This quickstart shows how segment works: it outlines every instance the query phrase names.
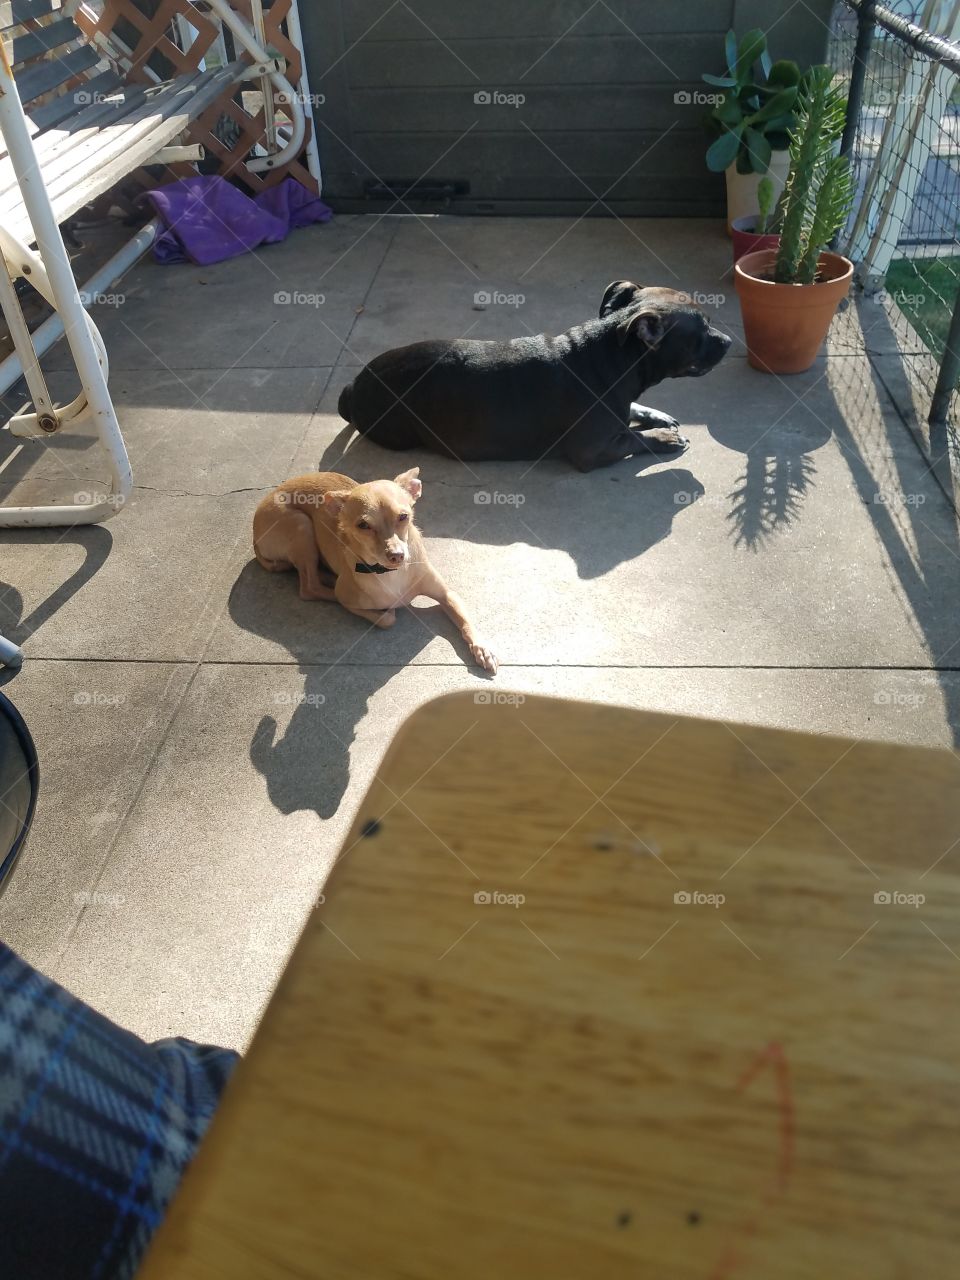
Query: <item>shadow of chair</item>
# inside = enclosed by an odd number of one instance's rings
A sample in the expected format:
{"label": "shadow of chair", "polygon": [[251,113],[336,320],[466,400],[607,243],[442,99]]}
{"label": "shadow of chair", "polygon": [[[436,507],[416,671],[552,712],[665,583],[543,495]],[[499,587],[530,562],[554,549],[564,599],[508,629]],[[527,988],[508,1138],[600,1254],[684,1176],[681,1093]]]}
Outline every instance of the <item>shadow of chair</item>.
{"label": "shadow of chair", "polygon": [[[86,583],[90,580],[106,561],[113,543],[109,530],[100,525],[73,529],[30,529],[3,531],[7,539],[15,538],[18,543],[38,546],[78,545],[83,549],[84,559],[81,565],[54,591],[24,618],[23,614],[23,598],[18,588],[0,579],[0,632],[13,643],[22,646]],[[8,679],[15,675],[14,671],[6,674]]]}

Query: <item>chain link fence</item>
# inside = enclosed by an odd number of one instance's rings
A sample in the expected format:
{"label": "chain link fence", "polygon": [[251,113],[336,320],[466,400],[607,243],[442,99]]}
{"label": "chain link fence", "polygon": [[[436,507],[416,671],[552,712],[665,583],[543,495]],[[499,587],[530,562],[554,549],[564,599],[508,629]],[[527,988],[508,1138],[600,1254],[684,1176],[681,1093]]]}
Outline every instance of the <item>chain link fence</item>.
{"label": "chain link fence", "polygon": [[[832,17],[828,58],[848,90],[848,124],[843,143],[852,163],[857,192],[847,230],[839,239],[839,248],[855,261],[858,281],[865,293],[881,303],[911,388],[918,417],[928,421],[928,441],[933,460],[956,453],[960,372],[960,26],[960,0],[837,0]],[[872,340],[864,325],[869,350]]]}

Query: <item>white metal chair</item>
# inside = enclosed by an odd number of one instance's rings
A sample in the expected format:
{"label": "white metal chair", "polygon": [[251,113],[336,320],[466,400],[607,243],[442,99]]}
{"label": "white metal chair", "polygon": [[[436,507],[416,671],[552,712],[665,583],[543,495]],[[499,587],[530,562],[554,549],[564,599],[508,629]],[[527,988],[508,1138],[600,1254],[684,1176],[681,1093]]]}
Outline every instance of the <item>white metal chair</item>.
{"label": "white metal chair", "polygon": [[[133,170],[171,154],[170,144],[230,87],[243,80],[267,80],[289,101],[294,127],[281,150],[250,162],[249,167],[274,168],[302,149],[305,128],[301,96],[285,78],[283,60],[272,58],[226,0],[207,0],[207,5],[231,31],[245,58],[215,69],[200,70],[157,85],[124,84],[119,64],[99,72],[104,50],[91,48],[72,18],[79,0],[55,10],[53,0],[8,0],[0,5],[0,20],[22,27],[25,17],[52,16],[51,24],[11,39],[12,63],[4,46],[0,69],[0,130],[5,150],[0,162],[0,302],[33,404],[33,412],[17,414],[7,425],[14,436],[44,438],[82,417],[91,416],[110,463],[111,490],[88,503],[0,508],[0,527],[72,525],[105,521],[117,511],[130,492],[132,480],[127,454],[107,386],[108,360],[100,332],[85,311],[58,226]],[[39,365],[39,355],[64,333],[81,381],[81,393],[68,406],[54,406]],[[14,284],[18,277],[25,277],[55,310],[38,342],[30,337]],[[122,270],[150,245],[157,228],[154,222],[111,265]],[[23,105],[41,98],[44,103],[27,118]],[[47,101],[50,91],[65,83],[75,87]],[[76,86],[78,73],[97,70],[95,75]],[[38,53],[57,55],[36,60]]]}
{"label": "white metal chair", "polygon": [[23,653],[20,648],[0,635],[0,666],[13,667],[18,667],[22,664],[23,658]]}
{"label": "white metal chair", "polygon": [[[23,375],[32,401],[32,412],[19,413],[7,423],[12,436],[43,439],[83,417],[91,417],[110,466],[110,491],[83,503],[0,507],[0,527],[65,526],[105,521],[118,511],[131,491],[133,475],[108,387],[108,359],[100,333],[86,311],[60,231],[60,224],[134,170],[153,162],[196,158],[197,148],[172,146],[188,126],[240,81],[259,81],[269,92],[278,91],[288,105],[291,122],[284,135],[273,129],[274,150],[247,161],[249,171],[276,169],[302,151],[305,134],[304,102],[310,99],[304,73],[297,90],[286,80],[284,60],[270,55],[262,40],[224,0],[206,0],[206,6],[230,32],[243,57],[224,66],[197,70],[156,85],[124,81],[125,51],[87,40],[74,18],[81,0],[0,0],[0,136],[0,303],[16,352],[0,365],[4,388]],[[53,404],[38,358],[63,334],[80,378],[81,393],[66,407]],[[159,228],[156,220],[143,229],[83,287],[85,297],[94,297],[148,249]],[[52,306],[54,314],[31,335],[21,308],[15,282],[22,277]],[[0,635],[0,665],[20,665],[22,651]]]}

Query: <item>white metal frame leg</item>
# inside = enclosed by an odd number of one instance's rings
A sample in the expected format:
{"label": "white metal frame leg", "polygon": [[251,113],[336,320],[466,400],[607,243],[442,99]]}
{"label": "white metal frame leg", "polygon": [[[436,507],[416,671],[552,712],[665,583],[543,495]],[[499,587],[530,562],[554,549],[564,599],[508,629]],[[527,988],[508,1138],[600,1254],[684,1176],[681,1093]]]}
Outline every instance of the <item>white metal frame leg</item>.
{"label": "white metal frame leg", "polygon": [[[273,64],[266,77],[281,94],[289,107],[292,120],[292,129],[290,138],[280,150],[270,155],[247,160],[246,167],[253,172],[262,172],[276,168],[295,158],[302,148],[305,135],[304,107],[297,92],[287,79],[277,68],[275,61],[242,19],[230,6],[227,0],[207,0],[209,7],[222,23],[229,28],[239,43],[257,64]],[[301,48],[301,59],[305,62],[305,56]]]}
{"label": "white metal frame leg", "polygon": [[[161,226],[159,219],[155,218],[149,222],[83,284],[79,294],[85,307],[91,305],[98,295],[108,290],[112,284],[150,248],[155,241]],[[54,311],[31,335],[25,353],[28,358],[41,357],[63,336],[64,328],[62,318]],[[25,372],[18,347],[0,363],[0,396],[10,389]],[[16,256],[9,242],[4,249],[3,231],[0,227],[0,254]],[[105,350],[99,354],[105,378],[109,378],[107,359]],[[102,345],[102,340],[91,319],[91,335],[98,346]],[[11,434],[20,434],[20,428],[11,425]],[[58,413],[62,424],[65,412],[61,409]],[[23,434],[35,434],[32,430]]]}
{"label": "white metal frame leg", "polygon": [[23,653],[20,648],[0,635],[0,666],[15,668],[19,667],[22,663],[23,659]]}
{"label": "white metal frame leg", "polygon": [[[55,215],[38,166],[30,133],[5,49],[0,44],[0,128],[40,252],[34,253],[5,229],[0,227],[0,246],[13,278],[25,275],[61,316],[68,344],[82,384],[82,395],[65,409],[48,414],[21,415],[11,427],[17,435],[47,435],[58,429],[61,420],[69,420],[89,411],[111,466],[111,490],[98,501],[80,504],[0,508],[0,527],[69,526],[107,520],[123,505],[133,486],[128,457],[107,385],[107,366],[105,349],[96,326],[84,310]],[[16,344],[24,370],[37,362],[31,345],[29,354]],[[16,320],[11,326],[16,343]]]}

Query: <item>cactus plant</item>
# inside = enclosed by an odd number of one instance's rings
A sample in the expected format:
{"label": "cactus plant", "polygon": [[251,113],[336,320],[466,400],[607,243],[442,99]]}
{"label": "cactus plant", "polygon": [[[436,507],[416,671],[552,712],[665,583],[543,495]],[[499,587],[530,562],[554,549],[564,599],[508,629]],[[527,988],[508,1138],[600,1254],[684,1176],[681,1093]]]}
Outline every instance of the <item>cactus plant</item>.
{"label": "cactus plant", "polygon": [[764,176],[759,183],[757,188],[758,216],[754,229],[756,234],[762,235],[767,233],[769,220],[773,209],[774,199],[774,187],[772,179],[768,176]]}
{"label": "cactus plant", "polygon": [[774,277],[778,284],[811,284],[815,282],[819,257],[836,232],[844,225],[853,200],[853,182],[848,159],[835,154],[836,144],[843,130],[846,98],[833,82],[833,72],[827,65],[813,67],[804,75],[798,99],[796,128],[791,131],[790,168],[780,205],[781,236]]}

